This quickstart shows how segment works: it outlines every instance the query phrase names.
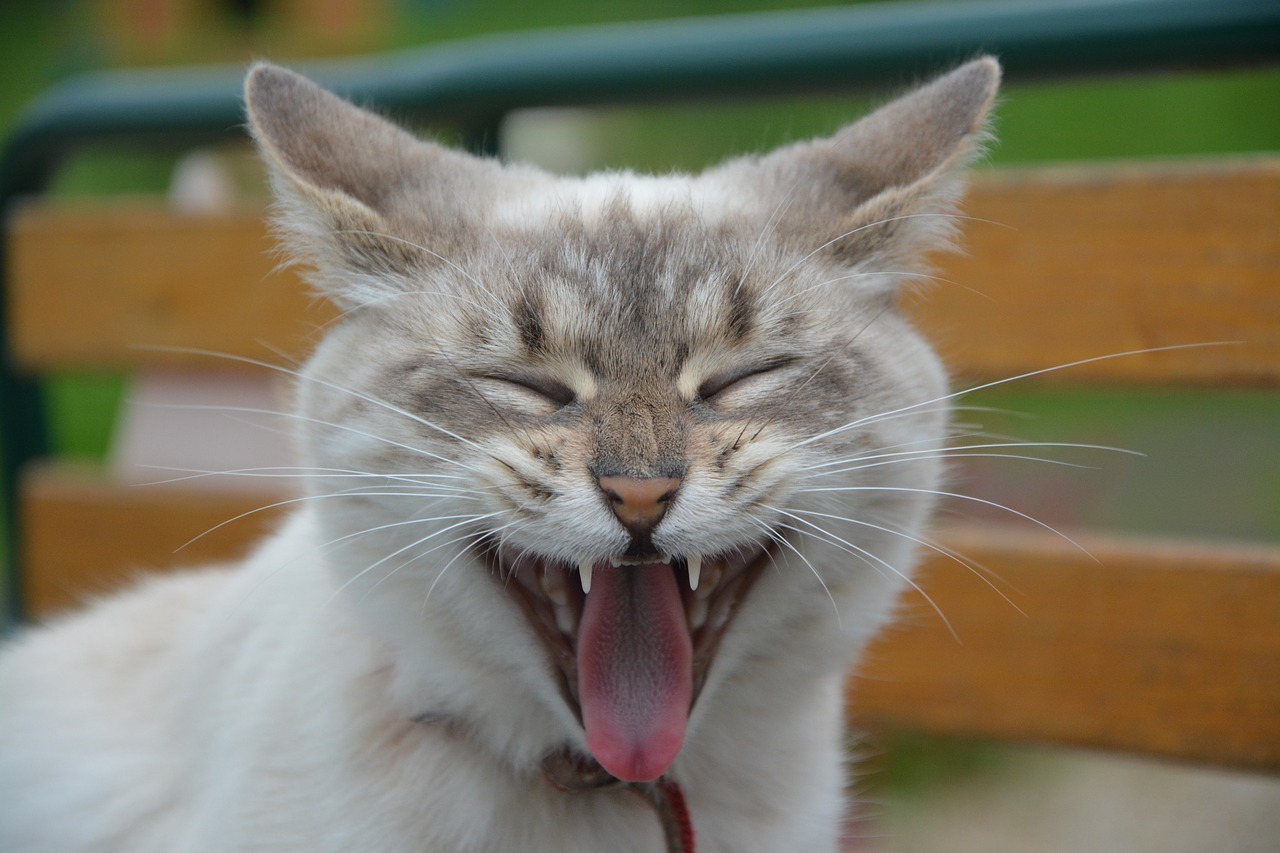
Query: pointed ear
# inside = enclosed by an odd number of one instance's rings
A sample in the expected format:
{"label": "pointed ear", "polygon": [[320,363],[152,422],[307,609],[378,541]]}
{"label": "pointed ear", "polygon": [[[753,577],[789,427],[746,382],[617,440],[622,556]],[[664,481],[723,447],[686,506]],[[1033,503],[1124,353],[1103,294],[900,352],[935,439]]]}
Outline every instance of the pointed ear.
{"label": "pointed ear", "polygon": [[951,214],[963,189],[964,167],[981,152],[986,123],[1000,80],[1000,67],[993,58],[985,57],[970,62],[883,107],[831,137],[780,149],[756,162],[756,184],[769,211],[785,207],[782,226],[811,250],[827,244],[823,250],[849,265],[875,265],[887,269],[918,264],[921,253],[949,239]]}
{"label": "pointed ear", "polygon": [[437,263],[450,252],[446,242],[456,238],[496,189],[502,166],[420,140],[391,123],[328,92],[300,75],[264,62],[253,67],[246,78],[245,97],[250,130],[267,165],[279,205],[276,220],[289,253],[312,268],[312,282],[346,307],[379,298],[399,288],[413,273]]}

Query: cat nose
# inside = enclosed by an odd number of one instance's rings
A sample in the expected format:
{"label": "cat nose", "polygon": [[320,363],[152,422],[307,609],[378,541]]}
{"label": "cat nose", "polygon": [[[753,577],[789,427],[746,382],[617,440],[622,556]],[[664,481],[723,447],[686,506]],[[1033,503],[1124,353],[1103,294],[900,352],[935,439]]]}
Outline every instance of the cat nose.
{"label": "cat nose", "polygon": [[646,539],[664,516],[669,503],[681,484],[681,479],[673,477],[636,478],[619,475],[598,477],[599,486],[609,500],[611,509],[621,524],[637,539]]}

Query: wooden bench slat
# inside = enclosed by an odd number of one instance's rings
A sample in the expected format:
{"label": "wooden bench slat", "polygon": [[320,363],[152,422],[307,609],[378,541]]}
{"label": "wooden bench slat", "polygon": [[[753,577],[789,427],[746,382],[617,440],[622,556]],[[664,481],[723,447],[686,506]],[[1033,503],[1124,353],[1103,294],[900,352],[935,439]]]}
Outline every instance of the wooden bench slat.
{"label": "wooden bench slat", "polygon": [[[967,568],[945,559],[929,559],[918,581],[947,617],[959,640],[918,595],[908,595],[905,617],[874,643],[859,674],[849,684],[849,711],[858,724],[881,730],[905,729],[1022,742],[1042,742],[1131,750],[1255,769],[1280,770],[1280,550],[1088,539],[1095,561],[1053,536],[1000,529],[952,529],[936,538],[999,575],[998,592]],[[237,521],[175,553],[174,548],[220,522],[280,498],[275,492],[211,490],[182,485],[117,487],[100,473],[51,463],[29,472],[25,505],[30,561],[26,599],[34,614],[48,615],[117,585],[141,570],[232,558],[242,553],[280,517],[278,510]]]}
{"label": "wooden bench slat", "polygon": [[239,558],[281,518],[281,509],[259,511],[214,530],[217,525],[286,498],[284,494],[259,487],[240,490],[203,488],[199,484],[131,485],[118,483],[100,467],[45,461],[26,470],[21,488],[24,554],[23,597],[26,610],[32,617],[45,617],[82,604],[87,598],[112,591],[130,579],[148,572]]}
{"label": "wooden bench slat", "polygon": [[[1222,341],[1242,344],[1106,360],[1053,375],[1068,381],[1180,382],[1272,386],[1280,384],[1280,158],[1262,158],[1204,165],[1091,166],[980,175],[965,206],[965,254],[941,257],[940,281],[907,306],[956,372],[972,378],[1002,378],[1081,359],[1145,348]],[[13,217],[10,262],[15,351],[21,363],[36,371],[72,365],[132,366],[192,358],[142,348],[152,346],[194,347],[256,358],[269,357],[272,348],[294,355],[308,351],[315,327],[332,317],[332,308],[308,295],[293,272],[275,270],[277,256],[257,210],[199,217],[137,204],[92,211],[33,205]]]}
{"label": "wooden bench slat", "polygon": [[237,362],[171,351],[165,348],[193,348],[274,362],[273,349],[289,355],[306,355],[314,343],[315,330],[334,316],[333,307],[309,294],[293,269],[280,269],[280,257],[259,209],[213,214],[177,213],[149,200],[138,199],[101,206],[34,204],[18,208],[10,219],[10,278],[13,346],[17,361],[37,373],[71,367],[133,368],[150,365],[186,365],[218,369],[237,369]]}
{"label": "wooden bench slat", "polygon": [[1280,769],[1280,549],[1094,538],[1083,540],[1096,561],[1050,534],[957,529],[939,538],[1001,578],[992,582],[1012,603],[967,568],[945,559],[929,559],[917,581],[952,623],[956,637],[919,595],[908,595],[907,619],[888,629],[872,646],[859,673],[847,686],[851,715],[864,726],[1008,740],[1110,748],[1274,772]]}
{"label": "wooden bench slat", "polygon": [[1158,165],[1053,168],[990,174],[977,184],[964,212],[976,218],[964,222],[963,255],[946,258],[941,274],[955,284],[939,283],[911,301],[911,310],[944,358],[966,377],[1002,378],[1107,354],[1199,343],[1237,341],[1235,345],[1199,348],[1095,362],[1043,377],[1068,382],[1106,381],[1274,386],[1280,383],[1280,158]]}

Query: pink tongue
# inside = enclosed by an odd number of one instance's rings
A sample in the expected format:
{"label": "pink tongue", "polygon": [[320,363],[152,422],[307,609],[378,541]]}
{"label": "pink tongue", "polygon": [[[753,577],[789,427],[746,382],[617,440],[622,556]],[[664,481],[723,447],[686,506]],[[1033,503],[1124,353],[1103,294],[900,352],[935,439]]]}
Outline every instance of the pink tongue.
{"label": "pink tongue", "polygon": [[615,568],[606,563],[595,567],[592,589],[586,598],[578,636],[578,673],[580,698],[588,748],[603,768],[623,781],[651,781],[665,773],[682,746],[692,697],[691,642],[674,571],[666,563]]}

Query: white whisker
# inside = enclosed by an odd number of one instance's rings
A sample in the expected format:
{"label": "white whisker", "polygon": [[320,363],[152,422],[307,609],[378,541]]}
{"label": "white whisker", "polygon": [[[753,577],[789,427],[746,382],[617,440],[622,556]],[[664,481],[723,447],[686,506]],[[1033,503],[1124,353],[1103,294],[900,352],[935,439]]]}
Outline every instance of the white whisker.
{"label": "white whisker", "polygon": [[953,213],[929,212],[921,213],[903,214],[867,223],[840,234],[817,247],[797,261],[785,271],[770,285],[763,291],[762,295],[769,293],[783,281],[801,267],[815,255],[833,245],[857,233],[874,227],[878,227],[909,219],[924,218],[931,218],[954,219],[987,222],[991,221]]}
{"label": "white whisker", "polygon": [[[769,538],[793,552],[809,569],[821,586],[832,604],[838,627],[843,631],[843,623],[836,600],[825,581],[818,570],[799,549],[784,536],[780,535],[766,524],[753,518],[747,517],[750,521],[764,531]],[[786,525],[781,525],[788,529],[793,529]]]}
{"label": "white whisker", "polygon": [[[299,496],[281,500],[259,506],[224,520],[191,538],[176,548],[175,552],[180,551],[203,538],[230,524],[253,515],[279,508],[319,500],[352,497],[352,492],[345,491]],[[453,500],[463,500],[465,496],[450,494],[405,493],[359,492],[362,497],[403,497],[407,496],[439,498]]]}
{"label": "white whisker", "polygon": [[458,264],[426,247],[413,241],[391,234],[360,229],[336,229],[333,233],[365,236],[386,239],[403,244],[423,252],[441,261],[475,284],[483,290],[483,286],[480,281]]}
{"label": "white whisker", "polygon": [[[253,358],[197,348],[177,347],[159,347],[165,351],[201,355],[249,364],[285,374],[303,381],[320,385],[370,403],[421,425],[425,426],[488,455],[493,455],[480,445],[403,408],[365,393],[291,369]],[[248,407],[222,406],[174,405],[163,404],[168,408],[183,409],[220,409],[224,411],[254,414],[274,414],[281,415],[285,413]],[[340,428],[336,423],[328,425]],[[305,418],[301,414],[294,417]]]}
{"label": "white whisker", "polygon": [[423,482],[423,478],[457,480],[469,479],[459,475],[441,474],[426,472],[381,473],[334,468],[299,466],[268,466],[232,469],[198,469],[167,465],[144,464],[139,466],[146,469],[182,472],[183,475],[161,480],[150,481],[138,485],[150,486],[165,485],[217,477],[238,477],[242,478],[299,480],[316,479],[367,479],[396,480],[411,484],[428,485],[437,488],[453,488],[444,484]]}
{"label": "white whisker", "polygon": [[[437,520],[463,519],[444,527],[405,545],[383,556],[348,579],[335,590],[326,606],[345,589],[381,565],[394,558],[412,549],[417,548],[433,538],[463,526],[492,518],[502,514],[500,511],[478,515],[456,516],[447,517]],[[424,519],[424,521],[432,521],[438,519]]]}
{"label": "white whisker", "polygon": [[[244,414],[253,414],[287,418],[302,422],[351,433],[379,442],[403,449],[415,454],[450,464],[477,474],[482,474],[478,470],[459,461],[343,424],[307,416],[300,413],[277,410],[213,404],[158,404],[163,408],[198,411],[236,412]],[[466,444],[474,444],[468,440]]]}
{"label": "white whisker", "polygon": [[774,508],[779,513],[813,529],[805,531],[789,526],[799,534],[808,535],[820,541],[824,541],[861,559],[874,570],[877,563],[901,579],[926,600],[941,620],[956,641],[960,643],[960,638],[939,606],[911,577],[895,567],[887,561],[864,548],[853,544],[820,526],[796,514]]}
{"label": "white whisker", "polygon": [[1131,356],[1212,346],[1235,345],[1240,341],[1220,341],[1147,348],[1093,357],[1027,372],[1014,376],[992,381],[875,415],[867,416],[802,440],[788,448],[793,450],[843,432],[950,400],[979,391],[1034,377],[1094,363]]}
{"label": "white whisker", "polygon": [[755,240],[746,265],[734,289],[734,295],[737,296],[747,279],[755,264],[761,248],[768,237],[772,235],[782,216],[792,203],[796,192],[796,185],[794,184],[777,204]]}
{"label": "white whisker", "polygon": [[[808,475],[810,479],[853,472],[887,465],[941,459],[989,458],[1028,461],[1073,468],[1087,468],[1092,466],[1044,457],[1022,454],[987,452],[982,451],[1009,448],[1066,448],[1108,451],[1141,457],[1142,453],[1126,449],[1099,445],[1051,442],[1011,442],[994,444],[962,445],[932,450],[928,449],[870,454],[823,462],[808,466],[803,469],[816,472]],[[820,471],[814,470],[833,465],[846,465],[846,467]]]}
{"label": "white whisker", "polygon": [[[903,271],[867,271],[853,273],[824,280],[777,300],[775,304],[780,305],[801,297],[808,293],[838,282],[852,279],[870,277],[883,277],[920,278],[935,281],[941,281],[961,287],[967,290],[974,290],[961,284],[926,273]],[[980,295],[986,296],[976,291]]]}
{"label": "white whisker", "polygon": [[857,491],[880,492],[898,492],[928,494],[981,504],[1010,513],[1030,522],[1054,534],[1070,544],[1097,563],[1097,558],[1079,543],[1061,531],[1034,517],[1000,503],[975,496],[933,489],[886,486],[834,486],[832,487],[810,487],[799,490],[806,493],[827,492],[848,492]]}
{"label": "white whisker", "polygon": [[452,299],[471,306],[484,313],[500,324],[504,324],[506,320],[503,316],[493,309],[458,293],[447,291],[423,290],[407,290],[390,294],[360,303],[360,308],[363,309],[378,304],[415,296],[434,296]]}
{"label": "white whisker", "polygon": [[1026,615],[1017,605],[986,576],[990,571],[953,549],[947,548],[921,536],[912,535],[902,530],[862,520],[809,510],[794,509],[795,514],[824,518],[865,527],[898,536],[921,546],[953,561],[971,572],[1022,615]]}
{"label": "white whisker", "polygon": [[[456,560],[460,558],[465,551],[461,550],[443,566],[432,581],[423,597],[420,613],[425,616],[428,603],[435,588],[444,575]],[[485,535],[492,535],[518,524],[518,521],[511,521],[505,525],[485,531]],[[462,537],[452,540],[449,544],[468,537]]]}

